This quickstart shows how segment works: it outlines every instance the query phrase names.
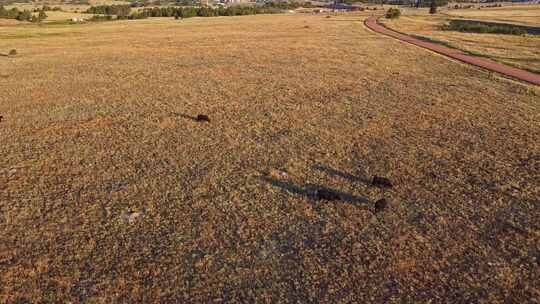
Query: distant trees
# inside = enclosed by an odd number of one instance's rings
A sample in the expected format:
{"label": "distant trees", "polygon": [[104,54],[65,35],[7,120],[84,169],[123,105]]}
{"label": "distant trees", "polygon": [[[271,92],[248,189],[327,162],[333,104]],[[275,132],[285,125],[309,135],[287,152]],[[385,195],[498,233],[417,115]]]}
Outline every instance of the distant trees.
{"label": "distant trees", "polygon": [[120,19],[128,17],[130,13],[131,9],[130,5],[102,5],[98,6],[93,6],[87,9],[86,13],[92,14],[107,15],[115,15]]}
{"label": "distant trees", "polygon": [[22,20],[22,16],[20,17],[18,16],[22,14],[23,13],[16,8],[13,8],[9,10],[4,7],[5,6],[0,6],[0,18],[9,19],[15,19],[19,20],[21,18]]}
{"label": "distant trees", "polygon": [[44,5],[41,10],[44,11],[60,11],[62,10],[61,7],[55,6],[57,7],[51,7],[47,5]]}
{"label": "distant trees", "polygon": [[179,19],[195,17],[231,16],[248,15],[274,13],[278,11],[276,9],[265,7],[243,6],[220,7],[214,8],[204,6],[202,7],[174,7],[171,6],[167,7],[163,7],[145,8],[137,13],[130,16],[129,19],[136,19],[150,17],[174,17],[175,19]]}
{"label": "distant trees", "polygon": [[[383,0],[383,3],[390,4],[404,5],[408,5],[412,7],[430,7],[431,5],[432,0],[399,0],[387,1]],[[445,6],[450,2],[447,0],[435,0],[436,4],[438,7]],[[375,0],[374,3],[381,3],[380,0]],[[458,1],[454,0],[451,2],[458,2],[462,0]]]}
{"label": "distant trees", "polygon": [[8,11],[6,10],[4,6],[0,5],[0,18],[6,18],[7,14],[8,16]]}
{"label": "distant trees", "polygon": [[[272,2],[267,2],[263,5],[268,8],[275,8],[287,10],[292,10],[301,7],[312,7],[313,5],[309,2],[303,2],[289,1],[291,2],[283,1],[270,1]],[[352,0],[341,0],[341,2],[348,2],[346,1],[352,2]]]}
{"label": "distant trees", "polygon": [[31,12],[27,10],[22,10],[24,11],[20,11],[16,18],[14,18],[20,21],[30,21],[32,17],[32,13]]}
{"label": "distant trees", "polygon": [[30,0],[0,0],[0,5],[10,5],[18,3],[28,3],[33,2]]}
{"label": "distant trees", "polygon": [[[182,6],[187,6],[196,7],[200,6],[201,2],[200,0],[128,0],[131,7],[149,7]],[[291,9],[295,9],[299,7],[314,7],[310,1],[294,0],[282,1],[284,0],[260,0],[258,1],[249,1],[252,2],[256,2],[266,7],[276,8],[288,10]],[[355,0],[338,0],[341,2],[355,2]]]}
{"label": "distant trees", "polygon": [[48,17],[47,16],[44,11],[40,10],[37,16],[32,14],[32,12],[28,10],[23,10],[21,11],[16,8],[11,8],[13,9],[8,10],[4,7],[0,5],[0,18],[9,19],[15,19],[20,21],[24,21],[39,22],[46,19]]}
{"label": "distant trees", "polygon": [[437,13],[437,5],[435,0],[431,0],[431,2],[429,12],[431,14],[433,14]]}
{"label": "distant trees", "polygon": [[44,10],[40,10],[42,11],[39,11],[38,16],[38,22],[44,20],[48,17]]}
{"label": "distant trees", "polygon": [[92,21],[112,21],[113,19],[111,15],[95,15],[90,19],[88,20]]}
{"label": "distant trees", "polygon": [[240,5],[227,7],[227,8],[219,6],[215,8],[204,6],[195,7],[193,6],[172,6],[144,8],[130,14],[131,5],[107,5],[93,6],[86,10],[86,13],[97,15],[91,19],[95,21],[108,20],[113,20],[111,16],[116,15],[116,19],[142,19],[150,17],[173,17],[179,19],[197,17],[232,16],[276,13],[285,7],[296,7],[298,4],[296,2],[280,4],[271,2],[261,6],[244,6]]}
{"label": "distant trees", "polygon": [[160,6],[165,6],[169,5],[176,6],[196,6],[200,5],[200,0],[129,0],[129,2],[131,2],[130,6],[133,7],[139,7]]}

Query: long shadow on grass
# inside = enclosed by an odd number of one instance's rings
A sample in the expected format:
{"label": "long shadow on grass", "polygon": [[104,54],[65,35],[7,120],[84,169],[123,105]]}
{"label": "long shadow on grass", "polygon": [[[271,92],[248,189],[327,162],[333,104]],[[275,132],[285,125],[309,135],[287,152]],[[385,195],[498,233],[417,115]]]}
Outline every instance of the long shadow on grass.
{"label": "long shadow on grass", "polygon": [[348,180],[355,183],[359,183],[370,184],[371,180],[366,177],[353,175],[349,173],[340,171],[327,166],[318,164],[311,167],[315,170],[321,171],[333,176],[337,176]]}
{"label": "long shadow on grass", "polygon": [[315,184],[307,184],[303,187],[295,184],[290,181],[284,181],[269,177],[265,176],[260,178],[275,187],[281,188],[287,192],[303,196],[309,199],[318,199],[317,192],[320,191],[331,192],[338,196],[340,201],[352,204],[357,204],[368,203],[369,201],[367,198],[350,194],[348,193],[333,189],[321,185]]}
{"label": "long shadow on grass", "polygon": [[189,119],[194,121],[198,121],[197,118],[197,117],[189,115],[182,113],[175,113],[175,115],[182,118]]}

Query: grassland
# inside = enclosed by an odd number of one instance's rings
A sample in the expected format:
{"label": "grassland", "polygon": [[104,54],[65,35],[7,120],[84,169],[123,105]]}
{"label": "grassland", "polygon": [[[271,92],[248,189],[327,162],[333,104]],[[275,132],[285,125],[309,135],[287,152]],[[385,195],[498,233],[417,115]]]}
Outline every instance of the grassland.
{"label": "grassland", "polygon": [[[6,9],[16,8],[20,10],[26,10],[33,11],[36,9],[40,9],[45,5],[52,7],[60,7],[62,11],[46,11],[48,18],[41,23],[56,23],[60,21],[65,21],[70,20],[75,17],[89,19],[94,15],[84,13],[90,6],[105,5],[111,5],[128,4],[130,3],[125,1],[105,0],[92,0],[88,1],[89,5],[77,4],[72,4],[54,0],[52,1],[41,1],[43,2],[36,1],[29,3],[18,3],[11,5],[6,5]],[[17,25],[24,25],[25,22],[15,22],[12,20],[0,19],[0,26]]]}
{"label": "grassland", "polygon": [[503,22],[504,23],[511,23],[532,26],[540,26],[540,5],[510,5],[506,4],[502,7],[497,7],[477,9],[459,9],[455,10],[453,9],[444,11],[445,14],[455,17],[479,20]]}
{"label": "grassland", "polygon": [[[162,303],[181,302],[284,302],[365,303],[432,302],[525,303],[540,298],[540,208],[539,204],[540,142],[540,108],[538,88],[508,80],[379,35],[362,27],[363,15],[325,16],[274,15],[191,19],[176,22],[172,18],[71,25],[10,27],[0,28],[0,53],[17,48],[18,56],[0,58],[0,270],[0,302]],[[342,201],[319,201],[312,194],[322,187],[341,192]],[[390,178],[395,187],[382,191],[367,182],[374,174]],[[384,196],[390,203],[388,209],[375,214],[373,203]],[[190,118],[200,113],[209,115],[211,123],[199,123]]]}
{"label": "grassland", "polygon": [[401,32],[417,35],[435,40],[469,52],[473,54],[490,58],[497,61],[534,72],[540,73],[540,35],[516,35],[473,33],[466,33],[443,30],[443,26],[453,19],[465,19],[494,22],[501,22],[532,27],[540,27],[540,5],[527,5],[525,6],[511,6],[496,8],[445,10],[440,14],[434,16],[428,15],[427,10],[405,10],[405,15],[397,20],[382,20],[386,25]]}

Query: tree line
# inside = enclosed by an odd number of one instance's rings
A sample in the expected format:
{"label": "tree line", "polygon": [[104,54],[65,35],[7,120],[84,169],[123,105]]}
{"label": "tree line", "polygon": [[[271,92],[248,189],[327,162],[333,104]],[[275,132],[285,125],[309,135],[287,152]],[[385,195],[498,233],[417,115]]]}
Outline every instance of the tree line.
{"label": "tree line", "polygon": [[130,5],[100,5],[98,6],[92,6],[86,10],[86,13],[92,14],[107,15],[115,15],[120,17],[129,16],[131,9]]}
{"label": "tree line", "polygon": [[26,10],[21,10],[14,8],[8,10],[4,6],[0,5],[0,18],[9,19],[15,19],[21,21],[40,22],[46,19],[47,15],[43,9],[37,10],[38,14],[36,15],[31,12],[32,11]]}
{"label": "tree line", "polygon": [[106,20],[114,20],[111,16],[115,15],[117,19],[142,19],[150,17],[173,17],[177,19],[183,18],[198,17],[233,16],[276,13],[280,10],[270,6],[239,6],[221,7],[213,8],[204,6],[198,7],[174,7],[176,6],[161,7],[145,8],[131,13],[131,7],[128,5],[101,5],[88,8],[86,13],[105,16],[95,16],[91,19],[95,21]]}
{"label": "tree line", "polygon": [[[387,4],[404,5],[414,7],[430,7],[432,2],[432,0],[361,0],[359,1],[353,1],[355,2],[359,2],[373,4]],[[435,0],[436,6],[439,6],[438,7],[447,5],[449,1],[447,0]],[[458,2],[455,0],[453,0],[453,2]],[[344,0],[342,1],[346,2],[348,1]]]}
{"label": "tree line", "polygon": [[248,6],[240,6],[220,7],[214,8],[202,6],[203,7],[161,7],[147,8],[137,13],[145,17],[172,17],[179,18],[202,17],[229,16],[264,14],[277,13],[276,9],[266,7]]}

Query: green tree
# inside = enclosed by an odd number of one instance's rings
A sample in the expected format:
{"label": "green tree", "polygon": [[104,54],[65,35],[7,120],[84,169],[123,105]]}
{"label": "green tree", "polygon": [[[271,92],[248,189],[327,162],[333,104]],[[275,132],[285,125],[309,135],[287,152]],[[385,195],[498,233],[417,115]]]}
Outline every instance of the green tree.
{"label": "green tree", "polygon": [[399,18],[400,14],[401,16],[401,11],[397,8],[389,8],[385,15],[386,18],[391,19]]}
{"label": "green tree", "polygon": [[41,10],[38,15],[38,21],[42,21],[44,20],[48,17],[44,10]]}
{"label": "green tree", "polygon": [[26,10],[25,10],[21,12],[20,12],[16,18],[17,20],[22,21],[27,21],[31,20],[32,16],[32,13],[30,11]]}

